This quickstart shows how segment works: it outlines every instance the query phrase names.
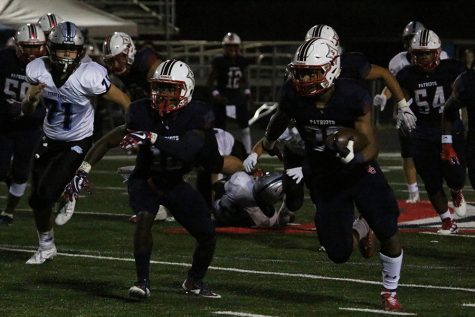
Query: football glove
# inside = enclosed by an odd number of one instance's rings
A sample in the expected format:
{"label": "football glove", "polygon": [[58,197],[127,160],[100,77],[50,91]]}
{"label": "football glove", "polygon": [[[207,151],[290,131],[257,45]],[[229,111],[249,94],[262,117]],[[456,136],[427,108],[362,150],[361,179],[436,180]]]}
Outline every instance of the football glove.
{"label": "football glove", "polygon": [[125,136],[124,137],[120,144],[120,147],[125,150],[128,150],[137,146],[140,145],[150,144],[148,145],[154,144],[158,136],[156,133],[145,131],[137,131],[130,133]]}
{"label": "football glove", "polygon": [[85,189],[89,194],[90,192],[90,186],[89,181],[87,177],[88,174],[84,171],[82,170],[78,170],[73,178],[66,186],[64,190],[64,197],[70,201],[77,200],[80,193],[82,189]]}
{"label": "football glove", "polygon": [[460,165],[460,162],[457,154],[452,145],[452,139],[451,135],[442,135],[442,147],[441,158],[443,161],[447,161],[450,165]]}
{"label": "football glove", "polygon": [[294,180],[296,184],[298,184],[302,181],[303,177],[302,167],[298,167],[294,168],[288,169],[286,171],[286,174]]}
{"label": "football glove", "polygon": [[257,153],[253,152],[254,153],[249,154],[247,158],[244,160],[243,165],[246,172],[249,173],[253,171],[257,163]]}
{"label": "football glove", "polygon": [[342,163],[347,164],[351,162],[355,157],[354,146],[354,140],[349,139],[348,143],[343,151],[340,151],[335,155],[341,159]]}
{"label": "football glove", "polygon": [[387,103],[387,97],[383,94],[376,94],[373,100],[373,104],[374,106],[378,106],[380,107],[380,111],[384,111],[385,107]]}
{"label": "football glove", "polygon": [[417,119],[416,117],[405,100],[406,99],[403,99],[398,102],[397,119],[396,127],[401,130],[402,135],[406,135],[416,128],[416,123]]}

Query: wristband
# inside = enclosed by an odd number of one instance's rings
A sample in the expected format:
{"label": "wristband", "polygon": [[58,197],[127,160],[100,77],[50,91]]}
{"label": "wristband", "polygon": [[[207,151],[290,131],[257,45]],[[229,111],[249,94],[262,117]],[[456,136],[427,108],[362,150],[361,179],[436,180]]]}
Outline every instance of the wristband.
{"label": "wristband", "polygon": [[397,102],[398,109],[400,109],[405,108],[409,106],[405,99],[401,99],[401,100]]}
{"label": "wristband", "polygon": [[89,173],[92,167],[88,162],[84,161],[83,161],[80,166],[78,170],[80,170],[86,173]]}
{"label": "wristband", "polygon": [[442,135],[441,142],[443,144],[452,144],[452,135]]}
{"label": "wristband", "polygon": [[212,96],[215,97],[221,94],[220,93],[217,89],[216,89],[212,91]]}

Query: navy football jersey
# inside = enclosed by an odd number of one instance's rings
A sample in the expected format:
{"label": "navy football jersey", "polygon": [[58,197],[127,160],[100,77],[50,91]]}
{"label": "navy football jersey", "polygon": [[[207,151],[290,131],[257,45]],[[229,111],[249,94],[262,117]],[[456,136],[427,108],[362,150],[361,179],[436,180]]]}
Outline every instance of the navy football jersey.
{"label": "navy football jersey", "polygon": [[41,125],[45,112],[44,108],[40,105],[36,111],[32,115],[25,117],[18,117],[21,113],[21,103],[30,85],[27,81],[26,70],[26,65],[22,64],[17,57],[15,49],[7,48],[0,51],[0,125],[2,131]]}
{"label": "navy football jersey", "polygon": [[249,63],[243,56],[239,55],[234,59],[223,55],[219,55],[213,59],[212,64],[213,69],[217,70],[217,88],[222,94],[229,93],[236,93],[243,89],[243,76]]}
{"label": "navy football jersey", "polygon": [[458,77],[454,83],[453,88],[453,94],[466,106],[468,119],[468,125],[470,130],[475,131],[475,70],[467,70]]}
{"label": "navy football jersey", "polygon": [[137,52],[134,59],[134,63],[132,64],[129,72],[122,76],[118,76],[120,80],[124,83],[131,96],[132,101],[148,97],[150,94],[150,85],[148,81],[148,73],[153,64],[158,60],[164,61],[163,57],[152,49],[148,47],[144,47]]}
{"label": "navy football jersey", "polygon": [[410,106],[417,118],[417,126],[414,132],[414,137],[423,138],[439,138],[442,130],[441,123],[441,118],[443,111],[443,106],[451,94],[452,90],[452,84],[459,74],[465,70],[464,66],[461,62],[451,59],[441,60],[439,65],[431,72],[424,72],[418,65],[409,65],[402,69],[397,75],[397,79],[401,87],[406,90],[413,102]]}
{"label": "navy football jersey", "polygon": [[355,120],[372,110],[372,99],[368,91],[357,80],[340,78],[336,80],[334,93],[324,108],[316,108],[315,98],[297,96],[290,79],[284,84],[278,110],[285,112],[288,117],[295,119],[296,127],[305,143],[306,158],[312,174],[322,185],[331,183],[338,184],[346,183],[348,185],[364,171],[364,165],[352,167],[343,165],[340,159],[336,157],[336,153],[325,147],[325,139],[342,127],[354,128]]}
{"label": "navy football jersey", "polygon": [[[148,131],[158,133],[158,138],[154,146],[156,149],[145,146],[140,146],[136,164],[136,173],[144,177],[154,176],[167,180],[180,178],[195,166],[199,165],[214,171],[216,162],[221,157],[219,153],[216,139],[213,130],[210,126],[212,116],[207,106],[200,102],[192,101],[185,107],[163,118],[150,106],[150,99],[142,99],[132,103],[127,116],[127,129],[135,131]],[[197,146],[181,143],[187,133],[193,130],[200,130],[204,132],[203,143]],[[184,155],[192,157],[188,160],[179,159]]]}
{"label": "navy football jersey", "polygon": [[360,80],[364,80],[368,75],[371,69],[371,64],[365,55],[359,52],[349,52],[347,53],[343,53],[341,57],[341,72],[339,78],[350,78]]}

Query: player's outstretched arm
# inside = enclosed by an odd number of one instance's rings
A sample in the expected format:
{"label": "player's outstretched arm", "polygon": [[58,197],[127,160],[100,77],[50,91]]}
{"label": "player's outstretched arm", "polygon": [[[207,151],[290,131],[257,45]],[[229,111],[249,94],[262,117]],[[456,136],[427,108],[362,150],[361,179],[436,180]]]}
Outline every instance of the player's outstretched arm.
{"label": "player's outstretched arm", "polygon": [[124,111],[128,111],[131,101],[128,95],[121,91],[118,87],[113,84],[111,84],[111,86],[109,90],[102,96],[107,100],[113,102],[119,105]]}
{"label": "player's outstretched arm", "polygon": [[371,69],[368,75],[365,79],[368,80],[380,79],[384,80],[386,86],[394,97],[397,102],[405,98],[402,90],[396,78],[391,73],[388,69],[374,64],[372,64]]}

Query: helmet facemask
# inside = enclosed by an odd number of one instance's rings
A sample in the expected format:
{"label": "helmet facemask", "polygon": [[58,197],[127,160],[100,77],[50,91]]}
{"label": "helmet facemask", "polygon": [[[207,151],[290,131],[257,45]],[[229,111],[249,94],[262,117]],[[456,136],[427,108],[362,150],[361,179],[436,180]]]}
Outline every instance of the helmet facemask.
{"label": "helmet facemask", "polygon": [[47,48],[50,60],[57,71],[64,73],[71,73],[79,64],[84,55],[84,47],[71,44],[57,44],[49,42],[47,44]]}
{"label": "helmet facemask", "polygon": [[37,44],[17,43],[16,47],[17,53],[17,55],[22,63],[26,64],[39,57],[41,57],[45,55],[45,51],[44,44]]}
{"label": "helmet facemask", "polygon": [[422,49],[414,50],[411,51],[412,63],[417,65],[421,67],[424,71],[431,71],[435,69],[439,64],[440,62],[440,58],[441,48],[434,50],[426,50]]}
{"label": "helmet facemask", "polygon": [[298,94],[305,97],[312,96],[323,93],[333,85],[327,79],[328,73],[332,70],[332,66],[329,62],[328,64],[318,66],[296,65],[292,65],[290,69],[292,74],[293,84]]}
{"label": "helmet facemask", "polygon": [[121,75],[125,73],[129,70],[128,66],[130,66],[128,62],[127,54],[123,53],[110,57],[104,57],[104,62],[109,70],[116,75]]}
{"label": "helmet facemask", "polygon": [[17,31],[14,38],[17,56],[22,63],[26,64],[30,62],[36,58],[43,56],[45,52],[44,45],[46,41],[44,33],[38,25],[34,24],[27,24],[20,27]]}
{"label": "helmet facemask", "polygon": [[164,116],[170,113],[182,108],[187,105],[188,101],[187,94],[187,90],[185,82],[181,81],[177,81],[158,79],[150,79],[151,86],[151,90],[152,108],[158,112],[160,116]]}
{"label": "helmet facemask", "polygon": [[120,75],[125,74],[130,68],[134,61],[136,52],[135,46],[131,37],[131,36],[126,33],[120,32],[116,32],[106,38],[103,43],[104,61],[106,65],[113,74]]}

